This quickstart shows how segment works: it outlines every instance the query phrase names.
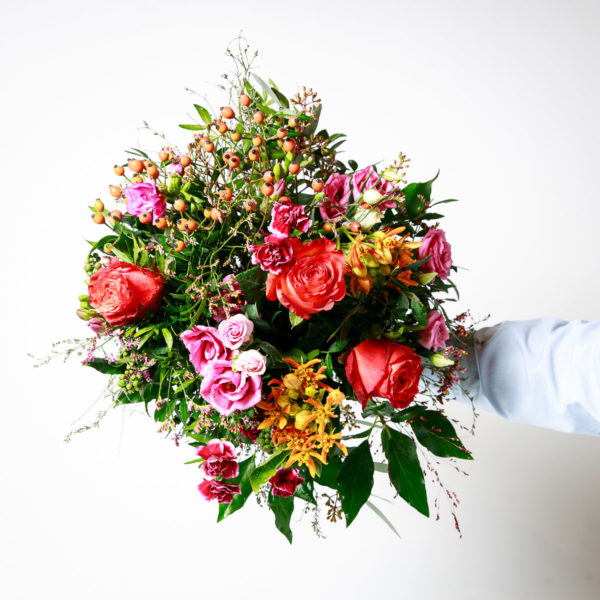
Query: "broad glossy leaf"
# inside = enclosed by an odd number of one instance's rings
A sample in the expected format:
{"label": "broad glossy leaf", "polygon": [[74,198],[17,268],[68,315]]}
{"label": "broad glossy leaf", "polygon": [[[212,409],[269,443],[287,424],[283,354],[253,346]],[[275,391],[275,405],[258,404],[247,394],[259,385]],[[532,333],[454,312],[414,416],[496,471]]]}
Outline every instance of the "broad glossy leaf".
{"label": "broad glossy leaf", "polygon": [[204,123],[208,124],[212,122],[212,119],[209,112],[203,107],[197,104],[193,104],[196,109],[199,115],[204,122]]}
{"label": "broad glossy leaf", "polygon": [[425,210],[425,203],[430,201],[432,185],[439,175],[439,170],[434,178],[426,182],[420,183],[412,183],[407,185],[402,191],[404,199],[407,215],[412,219],[420,218]]}
{"label": "broad glossy leaf", "polygon": [[365,440],[358,446],[349,450],[348,455],[342,463],[338,476],[337,487],[340,497],[343,511],[346,517],[346,525],[349,526],[370,496],[374,481],[373,477],[374,467],[370,449],[369,441]]}
{"label": "broad glossy leaf", "polygon": [[291,544],[293,536],[290,526],[291,517],[294,509],[294,496],[286,497],[275,496],[270,494],[268,499],[268,503],[275,516],[275,524],[277,528],[286,538]]}
{"label": "broad glossy leaf", "polygon": [[419,327],[423,328],[427,326],[427,308],[420,300],[415,294],[411,298],[410,304],[411,312],[417,323]]}
{"label": "broad glossy leaf", "polygon": [[288,457],[290,453],[287,451],[280,451],[270,457],[264,462],[253,470],[250,476],[250,481],[253,492],[258,493],[260,486],[264,484],[275,474],[277,470]]}
{"label": "broad glossy leaf", "polygon": [[382,443],[384,451],[389,463],[389,474],[390,480],[402,498],[417,510],[426,516],[430,516],[423,473],[420,465],[414,440],[402,433],[392,428],[385,428],[382,432]]}
{"label": "broad glossy leaf", "polygon": [[255,467],[255,457],[252,456],[247,459],[239,463],[239,472],[238,477],[232,482],[240,485],[241,490],[241,494],[235,494],[231,503],[219,505],[219,512],[217,520],[219,522],[243,507],[252,490],[252,486],[250,482],[250,475]]}
{"label": "broad glossy leaf", "polygon": [[100,358],[96,358],[92,361],[85,364],[104,374],[120,374],[124,372],[126,368],[126,364],[118,364],[110,363],[105,359]]}
{"label": "broad glossy leaf", "polygon": [[454,457],[463,459],[472,460],[472,456],[464,447],[457,435],[454,427],[445,415],[437,411],[422,411],[411,423],[412,428],[419,442],[437,456],[444,457]]}
{"label": "broad glossy leaf", "polygon": [[264,279],[264,273],[258,265],[237,275],[237,280],[243,294],[245,300],[250,304],[257,302],[261,296],[261,290]]}

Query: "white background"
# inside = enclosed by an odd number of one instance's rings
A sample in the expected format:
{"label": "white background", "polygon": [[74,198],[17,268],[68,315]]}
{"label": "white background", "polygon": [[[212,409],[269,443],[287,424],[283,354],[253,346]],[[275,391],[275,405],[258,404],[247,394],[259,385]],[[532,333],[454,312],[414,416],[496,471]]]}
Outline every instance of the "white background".
{"label": "white background", "polygon": [[[53,340],[88,335],[85,326],[74,317],[78,294],[84,293],[82,265],[86,243],[102,231],[90,223],[88,207],[98,195],[107,201],[113,163],[124,161],[126,147],[158,148],[157,140],[137,130],[144,118],[174,141],[185,142],[187,134],[175,126],[188,120],[193,99],[184,89],[187,85],[220,101],[214,84],[229,66],[223,48],[241,30],[260,52],[256,70],[292,95],[304,83],[318,90],[324,102],[323,125],[349,134],[346,157],[360,162],[391,161],[401,149],[412,157],[411,179],[425,179],[442,170],[434,189],[435,198],[458,197],[461,203],[448,205],[445,225],[457,263],[467,268],[457,278],[463,293],[458,309],[471,308],[476,316],[491,313],[490,322],[545,316],[599,319],[597,171],[600,133],[598,76],[600,7],[598,2],[571,1],[283,2],[224,0],[220,2],[43,2],[2,0],[0,18],[0,150],[2,225],[0,503],[0,597],[8,599],[148,599],[168,597],[329,598],[591,599],[600,597],[600,440],[516,425],[483,414],[469,443],[476,457],[464,478],[445,470],[447,481],[462,499],[459,515],[464,537],[459,539],[445,504],[440,522],[424,519],[398,501],[385,509],[403,537],[398,541],[372,513],[362,512],[351,528],[327,527],[327,541],[316,540],[306,520],[296,523],[293,547],[273,528],[269,512],[253,506],[216,526],[216,506],[206,505],[196,490],[200,473],[183,463],[194,455],[156,433],[155,423],[143,415],[114,410],[98,429],[62,443],[70,429],[92,421],[103,403],[92,404],[103,389],[103,377],[72,362],[33,370],[27,352],[44,356]],[[470,424],[469,412],[457,406],[453,411]]]}

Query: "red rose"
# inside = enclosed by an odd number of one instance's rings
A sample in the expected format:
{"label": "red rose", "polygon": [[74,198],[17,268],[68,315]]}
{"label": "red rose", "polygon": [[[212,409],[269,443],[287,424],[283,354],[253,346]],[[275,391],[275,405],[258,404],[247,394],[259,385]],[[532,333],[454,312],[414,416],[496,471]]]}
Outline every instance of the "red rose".
{"label": "red rose", "polygon": [[373,338],[362,342],[353,348],[348,357],[345,368],[347,379],[354,390],[364,409],[368,400],[374,397],[386,398],[394,408],[404,408],[410,404],[418,392],[420,378],[422,371],[421,359],[412,349],[385,338],[379,339]]}
{"label": "red rose", "polygon": [[154,312],[162,301],[164,278],[157,272],[118,260],[114,258],[107,266],[94,273],[90,279],[88,290],[91,305],[114,327],[137,321],[145,317],[148,312]]}
{"label": "red rose", "polygon": [[293,496],[298,485],[304,482],[304,478],[300,477],[297,469],[289,468],[279,468],[274,476],[272,476],[269,480],[272,486],[272,494],[277,496],[284,497]]}
{"label": "red rose", "polygon": [[241,494],[241,489],[239,485],[226,483],[216,480],[206,480],[199,484],[198,488],[200,492],[207,501],[217,499],[219,504],[224,503],[231,503],[234,494]]}
{"label": "red rose", "polygon": [[309,319],[311,314],[331,309],[336,301],[342,300],[347,292],[344,279],[345,261],[343,252],[336,249],[335,242],[322,238],[303,244],[296,238],[290,238],[293,248],[293,262],[279,274],[269,273],[266,284],[266,294],[268,299],[272,301],[277,299],[287,308],[301,318]]}

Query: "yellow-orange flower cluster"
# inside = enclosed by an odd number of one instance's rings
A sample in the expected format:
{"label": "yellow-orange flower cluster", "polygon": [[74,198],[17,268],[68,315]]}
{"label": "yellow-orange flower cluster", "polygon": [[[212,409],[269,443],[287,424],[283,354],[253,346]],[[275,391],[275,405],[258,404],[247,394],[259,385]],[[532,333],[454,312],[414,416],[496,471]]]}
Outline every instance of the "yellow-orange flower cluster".
{"label": "yellow-orange flower cluster", "polygon": [[328,454],[334,445],[347,455],[346,447],[340,442],[341,432],[334,431],[331,420],[337,416],[335,411],[341,404],[345,397],[339,389],[335,389],[323,382],[325,367],[321,366],[316,372],[313,366],[321,362],[318,358],[305,363],[299,363],[286,357],[285,361],[295,369],[284,376],[283,380],[274,379],[269,382],[271,391],[266,401],[262,401],[256,406],[264,411],[265,417],[258,429],[271,428],[272,440],[276,447],[283,445],[291,452],[286,467],[296,463],[300,466],[305,465],[314,478],[316,471],[315,459],[326,465]]}
{"label": "yellow-orange flower cluster", "polygon": [[415,286],[419,284],[412,279],[412,272],[404,268],[414,262],[413,251],[420,246],[421,242],[412,242],[406,241],[410,234],[400,236],[406,227],[400,227],[386,231],[377,231],[368,235],[358,235],[350,247],[346,258],[347,272],[351,276],[350,290],[355,297],[362,291],[368,294],[373,286],[373,278],[378,276],[388,279],[386,284],[401,291],[395,282],[400,282],[408,286]]}

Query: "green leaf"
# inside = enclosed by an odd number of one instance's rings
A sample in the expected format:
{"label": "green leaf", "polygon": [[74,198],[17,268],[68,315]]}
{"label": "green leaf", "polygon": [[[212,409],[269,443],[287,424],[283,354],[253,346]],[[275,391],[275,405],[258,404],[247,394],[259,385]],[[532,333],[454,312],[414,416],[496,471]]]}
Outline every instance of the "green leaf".
{"label": "green leaf", "polygon": [[420,300],[416,295],[411,296],[410,306],[412,314],[416,321],[418,326],[422,328],[427,327],[427,308]]}
{"label": "green leaf", "polygon": [[321,103],[314,108],[315,115],[316,113],[316,118],[311,120],[311,123],[305,128],[304,133],[305,136],[309,136],[314,134],[317,128],[322,108]]}
{"label": "green leaf", "polygon": [[389,463],[389,473],[390,481],[404,500],[425,516],[429,516],[429,510],[423,473],[420,465],[414,440],[402,433],[394,429],[387,427],[382,432],[382,443],[384,451]]}
{"label": "green leaf", "polygon": [[349,159],[348,164],[352,170],[356,171],[358,168],[358,163],[354,160],[350,160]]}
{"label": "green leaf", "polygon": [[292,327],[293,328],[301,324],[304,320],[302,317],[300,317],[291,311],[289,311],[289,317],[290,323]]}
{"label": "green leaf", "polygon": [[219,512],[217,522],[221,521],[238,510],[243,507],[252,490],[252,486],[250,482],[250,475],[255,467],[255,457],[253,456],[239,463],[239,472],[238,477],[231,483],[237,483],[241,489],[241,494],[235,494],[231,503],[219,505]]}
{"label": "green leaf", "polygon": [[370,399],[362,413],[362,417],[365,418],[372,416],[381,416],[390,418],[396,415],[397,412],[388,401],[377,403]]}
{"label": "green leaf", "polygon": [[134,263],[133,259],[132,258],[128,253],[124,252],[113,245],[112,249],[115,256],[121,260],[128,263]]}
{"label": "green leaf", "polygon": [[286,538],[291,544],[293,535],[290,526],[290,522],[294,507],[294,496],[286,497],[275,496],[271,494],[269,496],[268,503],[275,516],[275,524],[277,528]]}
{"label": "green leaf", "polygon": [[403,410],[397,411],[395,415],[390,419],[394,422],[401,422],[406,421],[413,418],[427,410],[426,406],[416,404]]}
{"label": "green leaf", "polygon": [[369,501],[365,504],[378,516],[383,520],[385,524],[389,527],[398,538],[401,538],[397,531],[391,522],[380,509],[373,504]]}
{"label": "green leaf", "polygon": [[343,511],[346,517],[346,527],[350,525],[370,496],[374,481],[373,477],[374,467],[368,439],[358,446],[349,450],[348,455],[343,462],[338,475],[337,487],[340,497]]}
{"label": "green leaf", "polygon": [[173,336],[171,332],[168,328],[163,328],[162,331],[163,336],[167,345],[168,350],[169,354],[172,350],[173,344]]}
{"label": "green leaf", "polygon": [[464,447],[457,435],[454,427],[447,417],[440,412],[427,410],[422,412],[411,422],[411,426],[419,443],[428,449],[437,456],[442,457],[454,457],[468,460],[472,460],[472,456]]}
{"label": "green leaf", "polygon": [[271,456],[264,462],[253,470],[250,475],[250,482],[253,490],[257,495],[261,486],[267,482],[276,472],[281,465],[289,456],[289,451],[284,451],[282,450]]}
{"label": "green leaf", "polygon": [[328,463],[321,466],[321,472],[314,478],[317,483],[321,485],[335,490],[337,487],[338,474],[342,464],[341,458],[336,455],[328,457]]}
{"label": "green leaf", "polygon": [[388,463],[380,462],[374,462],[374,467],[375,471],[384,473],[388,473],[389,469],[389,465]]}
{"label": "green leaf", "polygon": [[242,291],[245,300],[250,304],[256,303],[261,298],[261,290],[264,278],[264,273],[259,266],[256,266],[237,275],[237,281]]}
{"label": "green leaf", "polygon": [[91,367],[100,372],[104,374],[111,374],[111,375],[124,373],[126,366],[125,364],[119,364],[109,363],[106,359],[98,358],[94,358],[94,360],[87,363],[85,365]]}
{"label": "green leaf", "polygon": [[268,96],[275,102],[279,104],[279,99],[277,95],[273,89],[256,74],[252,73],[253,77]]}
{"label": "green leaf", "polygon": [[190,130],[195,131],[204,130],[205,126],[204,125],[190,124],[179,124],[179,127],[186,130]]}
{"label": "green leaf", "polygon": [[330,353],[335,353],[339,352],[344,349],[349,342],[349,338],[345,340],[335,340],[329,348],[328,351]]}
{"label": "green leaf", "polygon": [[314,496],[314,484],[311,479],[305,478],[304,482],[301,483],[296,489],[295,496],[311,504],[316,505],[317,503]]}
{"label": "green leaf", "polygon": [[412,219],[417,219],[421,217],[425,209],[425,203],[429,203],[430,201],[432,185],[439,175],[439,170],[434,178],[426,182],[420,183],[412,183],[407,185],[402,191],[404,198],[404,202],[407,214]]}
{"label": "green leaf", "polygon": [[203,107],[197,104],[193,104],[196,109],[199,115],[204,123],[208,124],[212,122],[212,119],[209,112]]}
{"label": "green leaf", "polygon": [[261,350],[266,354],[268,358],[275,362],[282,362],[282,355],[280,351],[268,342],[259,339],[258,344]]}

